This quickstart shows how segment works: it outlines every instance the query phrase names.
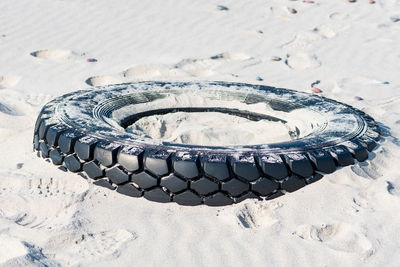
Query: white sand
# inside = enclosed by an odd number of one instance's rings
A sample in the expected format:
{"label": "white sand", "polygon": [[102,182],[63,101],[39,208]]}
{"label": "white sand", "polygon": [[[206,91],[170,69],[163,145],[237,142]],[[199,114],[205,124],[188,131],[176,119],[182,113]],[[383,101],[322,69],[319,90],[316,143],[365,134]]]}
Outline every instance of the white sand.
{"label": "white sand", "polygon": [[216,112],[212,112],[202,113],[204,112],[192,113],[178,112],[164,115],[156,115],[143,118],[139,120],[134,124],[130,126],[127,130],[144,137],[176,143],[187,144],[194,144],[206,146],[254,145],[276,142],[287,141],[291,139],[289,133],[290,129],[280,122],[273,122],[264,120],[258,121],[253,121],[235,116]]}
{"label": "white sand", "polygon": [[[395,0],[376,0],[375,5],[363,0],[351,3],[345,0],[315,0],[314,4],[286,0],[264,1],[202,1],[58,0],[2,0],[0,7],[0,263],[9,266],[31,265],[159,266],[398,266],[400,241],[400,214],[400,141],[400,56],[398,46],[400,42],[400,4]],[[64,172],[34,155],[31,150],[33,124],[42,105],[51,98],[75,90],[89,87],[85,82],[98,85],[140,80],[223,80],[264,84],[310,92],[310,84],[318,80],[322,95],[356,106],[373,116],[384,127],[385,137],[366,162],[340,169],[319,182],[293,193],[269,202],[248,201],[224,208],[196,207],[182,207],[175,204],[162,204],[127,197],[90,184],[78,175]],[[219,4],[229,8],[226,12],[216,8]],[[297,14],[290,13],[289,8],[296,8]],[[271,57],[281,57],[281,61],[272,61]],[[355,100],[354,96],[363,97],[362,101]],[[87,62],[94,57],[98,62]]]}

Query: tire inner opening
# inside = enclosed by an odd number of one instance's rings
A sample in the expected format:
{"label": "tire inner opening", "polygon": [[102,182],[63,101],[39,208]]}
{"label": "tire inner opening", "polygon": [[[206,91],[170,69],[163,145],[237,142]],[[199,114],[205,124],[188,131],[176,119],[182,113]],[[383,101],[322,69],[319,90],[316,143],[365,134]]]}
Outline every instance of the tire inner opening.
{"label": "tire inner opening", "polygon": [[121,126],[130,132],[143,137],[175,143],[185,144],[215,146],[247,145],[251,145],[269,142],[279,142],[294,139],[300,135],[300,131],[296,126],[293,130],[287,125],[285,120],[272,116],[243,110],[218,107],[178,107],[174,108],[169,108],[150,110],[134,114],[127,117],[120,122]]}
{"label": "tire inner opening", "polygon": [[304,137],[317,130],[324,124],[325,120],[321,114],[301,105],[296,106],[280,99],[271,99],[264,95],[246,92],[227,90],[189,90],[163,90],[138,92],[112,101],[117,108],[102,117],[105,122],[121,130],[134,135],[144,142],[158,144],[164,142],[174,144],[217,147],[226,146],[235,146],[261,145],[285,142]]}

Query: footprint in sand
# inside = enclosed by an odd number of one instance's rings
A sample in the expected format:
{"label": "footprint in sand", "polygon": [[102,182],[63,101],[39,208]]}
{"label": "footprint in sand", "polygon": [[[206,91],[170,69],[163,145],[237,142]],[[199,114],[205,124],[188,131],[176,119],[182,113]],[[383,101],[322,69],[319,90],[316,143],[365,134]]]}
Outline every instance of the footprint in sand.
{"label": "footprint in sand", "polygon": [[260,62],[244,53],[227,52],[219,54],[215,55],[208,58],[204,58],[196,59],[192,58],[184,59],[174,65],[175,69],[185,72],[188,75],[194,77],[207,77],[218,74],[225,74],[232,75],[232,73],[236,72],[253,65],[260,63]]}
{"label": "footprint in sand", "polygon": [[338,33],[347,29],[351,26],[350,25],[347,21],[348,20],[350,16],[346,13],[335,12],[331,14],[330,13],[329,18],[330,20],[323,24],[317,26],[312,30],[327,39],[332,38],[338,34]]}
{"label": "footprint in sand", "polygon": [[174,66],[175,69],[185,73],[187,75],[195,77],[207,77],[212,75],[216,73],[213,70],[216,66],[218,63],[212,61],[217,60],[220,58],[208,59],[194,59],[188,58],[190,59],[186,59],[182,60],[176,64]]}
{"label": "footprint in sand", "polygon": [[30,53],[32,56],[37,58],[49,60],[57,62],[65,62],[73,60],[77,60],[81,58],[81,57],[85,55],[85,53],[79,53],[74,51],[61,49],[46,49],[44,50],[40,50]]}
{"label": "footprint in sand", "polygon": [[124,83],[138,81],[154,80],[158,79],[175,77],[181,75],[182,75],[179,71],[173,68],[166,65],[155,65],[139,65],[128,69],[119,73],[110,75],[106,75],[94,76],[87,79],[86,83],[92,86],[103,86],[107,85]]}
{"label": "footprint in sand", "polygon": [[16,107],[14,106],[9,105],[0,101],[0,115],[1,113],[13,116],[20,116],[24,115],[24,113]]}
{"label": "footprint in sand", "polygon": [[383,175],[376,164],[371,161],[367,162],[360,162],[352,166],[351,165],[351,170],[357,175],[364,178],[370,179],[374,179],[374,180],[382,176]]}
{"label": "footprint in sand", "polygon": [[88,85],[93,86],[102,86],[116,84],[124,83],[124,80],[122,76],[119,77],[118,75],[113,76],[109,75],[105,75],[101,76],[101,75],[99,76],[94,76],[89,78],[85,81]]}
{"label": "footprint in sand", "polygon": [[27,93],[29,94],[24,94],[24,100],[26,104],[36,107],[37,106],[42,106],[46,103],[51,100],[53,96],[47,94],[43,94],[39,93],[40,94]]}
{"label": "footprint in sand", "polygon": [[0,76],[0,89],[11,88],[18,84],[21,78],[20,76],[8,75],[10,76]]}
{"label": "footprint in sand", "polygon": [[314,44],[314,43],[322,40],[322,37],[314,31],[308,31],[297,34],[291,41],[285,43],[280,47],[289,51],[307,50],[311,48]]}
{"label": "footprint in sand", "polygon": [[134,240],[138,237],[136,233],[121,229],[114,230],[89,233],[68,233],[59,235],[50,239],[47,248],[50,253],[52,250],[59,251],[63,251],[57,253],[58,259],[68,262],[73,265],[84,260],[91,260],[98,261],[99,259],[110,258],[116,258],[118,257],[123,246],[128,242]]}
{"label": "footprint in sand", "polygon": [[[368,179],[372,179],[374,180],[379,178],[385,176],[389,175],[388,170],[390,170],[389,166],[398,164],[400,161],[396,160],[396,159],[400,158],[400,151],[397,146],[378,145],[371,154],[369,159],[364,162],[359,162],[356,164],[351,166],[351,170],[357,175],[364,178]],[[396,140],[391,141],[389,137],[387,142],[392,142]],[[396,169],[395,172],[391,174],[396,174]]]}
{"label": "footprint in sand", "polygon": [[178,76],[179,74],[177,70],[171,69],[171,67],[164,65],[159,65],[153,64],[155,65],[139,65],[128,69],[123,72],[123,76],[130,81],[150,80],[162,77],[171,77]]}
{"label": "footprint in sand", "polygon": [[309,240],[319,242],[324,245],[334,250],[347,252],[354,253],[358,253],[371,255],[373,252],[373,247],[371,242],[356,226],[349,224],[342,223],[338,224],[307,225],[299,226],[293,234],[305,240]]}
{"label": "footprint in sand", "polygon": [[338,12],[334,12],[329,15],[329,18],[334,21],[344,21],[349,19],[350,15],[346,13]]}
{"label": "footprint in sand", "polygon": [[225,74],[230,76],[235,72],[260,63],[260,61],[255,59],[244,53],[239,53],[227,52],[212,56],[208,58],[199,58],[201,59],[190,58],[184,59],[174,64],[156,64],[138,65],[116,74],[95,76],[89,77],[86,81],[86,83],[92,86],[100,86],[138,81],[155,80],[161,80],[165,79],[198,77],[202,78],[211,76],[217,74]]}
{"label": "footprint in sand", "polygon": [[323,40],[324,39],[329,39],[334,37],[340,32],[345,30],[350,27],[350,24],[346,21],[349,15],[340,13],[332,13],[328,21],[315,27],[310,31],[302,32],[296,35],[293,39],[286,43],[281,46],[283,48],[289,51],[307,50],[312,48],[315,43]]}
{"label": "footprint in sand", "polygon": [[218,215],[218,218],[224,222],[231,225],[233,224],[237,225],[241,228],[246,229],[254,229],[270,227],[274,227],[279,228],[280,226],[279,219],[275,215],[275,211],[283,205],[279,202],[273,201],[267,203],[256,200],[249,200],[243,205],[238,205],[238,208],[231,208],[222,210]]}
{"label": "footprint in sand", "polygon": [[315,55],[311,55],[307,53],[300,52],[292,54],[288,54],[286,60],[285,59],[285,64],[292,69],[297,70],[302,70],[320,67],[321,63]]}
{"label": "footprint in sand", "polygon": [[[77,180],[71,181],[66,179],[40,178],[32,178],[30,174],[25,174],[19,170],[16,172],[9,172],[1,177],[0,187],[7,188],[0,193],[0,213],[2,217],[11,221],[21,226],[29,228],[50,230],[59,229],[67,226],[73,224],[76,219],[74,215],[76,211],[76,205],[84,199],[87,193],[88,187],[87,182]],[[14,183],[13,187],[6,186],[10,183]],[[25,199],[26,194],[31,197]],[[51,209],[45,208],[51,205]]]}

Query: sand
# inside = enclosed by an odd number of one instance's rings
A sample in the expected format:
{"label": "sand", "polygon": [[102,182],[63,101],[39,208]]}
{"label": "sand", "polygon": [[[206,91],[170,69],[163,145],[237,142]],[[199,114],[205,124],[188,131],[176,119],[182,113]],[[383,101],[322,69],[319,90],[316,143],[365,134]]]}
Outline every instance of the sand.
{"label": "sand", "polygon": [[291,140],[289,133],[290,129],[280,122],[273,122],[264,120],[258,121],[251,121],[247,119],[217,112],[197,113],[192,113],[179,112],[163,115],[157,115],[143,118],[138,121],[127,129],[129,131],[143,137],[175,143],[208,146],[221,146],[250,145],[265,144],[275,142],[281,142]]}
{"label": "sand", "polygon": [[[352,3],[345,0],[288,1],[284,0],[266,1],[196,1],[60,0],[2,0],[0,6],[0,264],[7,266],[67,266],[71,265],[92,266],[397,266],[399,261],[400,199],[400,75],[400,55],[398,49],[400,38],[400,6],[397,0],[376,0],[375,5],[363,0]],[[228,207],[182,207],[173,203],[161,204],[127,197],[93,185],[78,175],[61,171],[32,153],[32,128],[39,110],[51,98],[92,85],[101,85],[142,80],[220,80],[263,84],[309,92],[316,86],[322,95],[358,107],[375,118],[384,130],[384,138],[366,162],[340,169],[314,184],[275,200],[266,202],[250,200]]]}

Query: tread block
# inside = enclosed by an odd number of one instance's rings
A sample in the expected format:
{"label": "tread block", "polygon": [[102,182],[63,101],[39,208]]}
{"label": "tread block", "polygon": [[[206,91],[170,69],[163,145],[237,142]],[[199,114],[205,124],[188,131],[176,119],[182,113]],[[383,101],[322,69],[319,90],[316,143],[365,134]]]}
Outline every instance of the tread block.
{"label": "tread block", "polygon": [[362,136],[357,138],[359,143],[363,146],[369,151],[371,152],[377,145],[377,143],[372,139],[366,136]]}
{"label": "tread block", "polygon": [[173,197],[173,201],[174,201],[181,205],[185,205],[192,206],[199,205],[202,203],[202,199],[197,195],[191,191],[189,190],[188,190],[174,196]]}
{"label": "tread block", "polygon": [[368,157],[368,153],[367,149],[356,141],[352,140],[354,141],[347,141],[342,144],[350,151],[350,152],[357,161],[361,162],[365,161]]}
{"label": "tread block", "polygon": [[262,177],[262,178],[259,179],[251,183],[251,190],[261,195],[262,196],[266,196],[270,194],[279,188],[279,183],[276,182],[267,178]]}
{"label": "tread block", "polygon": [[206,196],[203,203],[209,206],[222,206],[229,205],[233,204],[234,200],[229,197],[221,192],[219,192],[207,197]]}
{"label": "tread block", "polygon": [[185,189],[188,187],[187,182],[179,178],[173,174],[170,175],[162,178],[161,179],[160,185],[166,188],[171,192],[176,193]]}
{"label": "tread block", "polygon": [[269,154],[267,155],[263,155],[259,157],[257,157],[258,163],[262,170],[264,174],[274,178],[278,180],[281,180],[288,176],[288,173],[287,168],[281,157],[278,155],[273,154]]}
{"label": "tread block", "polygon": [[200,158],[200,160],[202,168],[205,174],[220,181],[222,181],[227,180],[230,176],[227,164],[227,159],[225,155],[206,155]]}
{"label": "tread block", "polygon": [[104,166],[109,167],[110,167],[116,163],[116,159],[119,147],[118,145],[111,143],[99,142],[95,147],[94,154],[94,158]]}
{"label": "tread block", "polygon": [[55,124],[53,123],[51,123],[50,120],[42,120],[41,125],[40,123],[38,134],[40,139],[44,139],[49,128]]}
{"label": "tread block", "polygon": [[237,156],[235,156],[230,159],[231,166],[234,173],[238,176],[248,181],[253,181],[259,178],[260,176],[258,169],[253,156],[241,155]]}
{"label": "tread block", "polygon": [[122,194],[132,197],[141,197],[143,194],[143,192],[135,187],[134,185],[130,184],[126,184],[124,185],[118,186],[116,191]]}
{"label": "tread block", "polygon": [[38,134],[38,131],[42,120],[42,116],[41,115],[43,114],[39,114],[35,123],[34,128],[34,134]]}
{"label": "tread block", "polygon": [[34,151],[39,151],[40,149],[40,144],[39,137],[36,133],[36,135],[34,135],[33,143],[33,147]]}
{"label": "tread block", "polygon": [[336,170],[336,166],[334,160],[330,154],[329,155],[326,151],[320,150],[316,150],[318,151],[311,151],[307,153],[309,157],[309,159],[313,162],[316,167],[316,169],[322,172],[327,173],[331,173],[335,171]]}
{"label": "tread block", "polygon": [[235,203],[239,203],[247,199],[256,199],[261,200],[261,198],[252,192],[250,191],[238,197],[235,197]]}
{"label": "tread block", "polygon": [[171,198],[169,194],[161,189],[161,188],[158,187],[151,190],[147,191],[144,192],[144,198],[151,201],[166,203],[171,201]]}
{"label": "tread block", "polygon": [[93,179],[97,179],[101,178],[105,176],[104,169],[95,162],[97,161],[92,161],[84,163],[82,168],[85,173],[91,178]]}
{"label": "tread block", "polygon": [[76,140],[82,136],[82,134],[73,130],[69,130],[64,132],[59,136],[58,141],[58,145],[63,153],[65,154],[69,154],[73,153],[73,151],[74,145]]}
{"label": "tread block", "polygon": [[306,185],[306,183],[304,179],[300,177],[296,176],[291,176],[282,181],[281,188],[287,191],[288,192],[293,192],[301,188]]}
{"label": "tread block", "polygon": [[309,160],[305,155],[298,153],[289,153],[284,155],[285,160],[288,165],[293,173],[303,177],[308,177],[312,175],[313,173],[313,168],[310,161]]}
{"label": "tread block", "polygon": [[49,156],[49,149],[46,143],[45,142],[41,142],[40,145],[41,156],[44,158],[48,158]]}
{"label": "tread block", "polygon": [[320,173],[316,173],[312,176],[307,178],[305,178],[307,184],[310,184],[315,182],[323,178],[323,175],[319,174]]}
{"label": "tread block", "polygon": [[121,166],[114,166],[113,168],[106,170],[106,175],[110,180],[112,183],[116,184],[120,184],[125,183],[129,181],[129,174],[126,173]]}
{"label": "tread block", "polygon": [[78,158],[75,154],[71,154],[73,155],[66,156],[64,160],[66,166],[69,171],[74,172],[78,172],[82,170],[82,164]]}
{"label": "tread block", "polygon": [[144,154],[144,168],[153,174],[157,176],[162,176],[167,174],[170,172],[169,163],[170,157],[170,153],[165,151],[159,150],[146,150]]}
{"label": "tread block", "polygon": [[50,145],[48,146],[54,147],[58,145],[58,141],[59,137],[62,133],[63,132],[69,129],[71,129],[67,127],[62,125],[53,125],[47,130],[46,137],[46,142]]}
{"label": "tread block", "polygon": [[94,151],[96,144],[99,142],[98,139],[89,136],[85,136],[80,138],[75,142],[74,149],[75,152],[81,160],[88,161],[93,159]]}
{"label": "tread block", "polygon": [[118,163],[122,165],[125,169],[132,172],[136,171],[140,169],[143,157],[143,150],[135,147],[124,146],[119,150],[117,158]]}
{"label": "tread block", "polygon": [[156,178],[149,174],[143,171],[144,172],[142,172],[138,174],[132,175],[131,180],[141,188],[146,189],[157,185],[157,178]]}
{"label": "tread block", "polygon": [[115,190],[117,188],[111,184],[108,180],[104,179],[99,179],[95,181],[94,180],[93,184],[104,187],[111,190]]}
{"label": "tread block", "polygon": [[340,166],[346,166],[354,164],[354,159],[352,155],[347,149],[345,146],[339,145],[341,146],[338,146],[330,147],[328,150],[330,154],[331,154],[338,164]]}
{"label": "tread block", "polygon": [[187,179],[191,179],[199,176],[199,171],[197,165],[197,155],[183,152],[176,152],[173,158],[172,159],[173,168],[175,173],[184,177]]}
{"label": "tread block", "polygon": [[227,192],[232,196],[238,196],[242,194],[250,189],[250,185],[247,183],[245,183],[235,178],[225,182],[222,182],[221,188],[222,190]]}
{"label": "tread block", "polygon": [[203,177],[198,180],[190,182],[190,188],[197,192],[197,193],[201,195],[205,195],[216,191],[218,190],[218,184],[204,177]]}
{"label": "tread block", "polygon": [[50,151],[49,155],[54,165],[61,165],[63,161],[63,155],[61,154],[61,150],[59,148],[55,148]]}

